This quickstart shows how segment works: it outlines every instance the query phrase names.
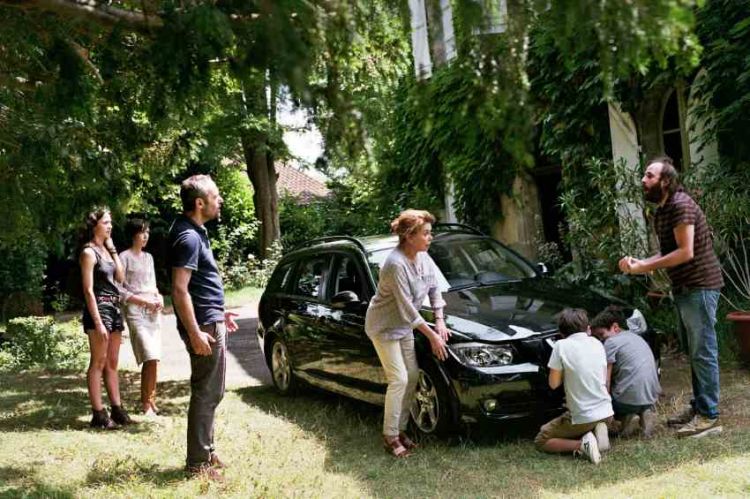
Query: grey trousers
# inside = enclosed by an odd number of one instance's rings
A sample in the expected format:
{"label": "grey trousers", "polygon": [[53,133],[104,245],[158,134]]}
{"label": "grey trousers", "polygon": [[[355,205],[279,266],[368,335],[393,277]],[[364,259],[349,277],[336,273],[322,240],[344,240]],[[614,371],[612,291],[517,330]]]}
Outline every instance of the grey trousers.
{"label": "grey trousers", "polygon": [[225,387],[226,359],[226,328],[223,321],[199,327],[201,330],[212,335],[216,341],[211,344],[212,354],[208,356],[203,356],[195,354],[186,335],[182,337],[190,357],[191,367],[191,394],[188,413],[187,438],[187,465],[190,467],[203,465],[209,463],[211,453],[215,451],[214,442],[214,420],[216,408],[223,398]]}

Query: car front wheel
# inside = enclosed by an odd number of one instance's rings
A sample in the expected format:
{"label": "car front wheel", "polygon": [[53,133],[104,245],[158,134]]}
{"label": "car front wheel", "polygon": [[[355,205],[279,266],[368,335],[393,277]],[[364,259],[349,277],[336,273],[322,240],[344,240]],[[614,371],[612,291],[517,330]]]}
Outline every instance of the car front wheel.
{"label": "car front wheel", "polygon": [[295,389],[296,385],[292,368],[291,359],[286,345],[279,338],[274,338],[272,342],[270,360],[270,368],[274,385],[279,392],[284,395],[293,393]]}
{"label": "car front wheel", "polygon": [[418,381],[415,394],[415,399],[410,412],[412,421],[417,430],[424,435],[444,435],[450,432],[452,420],[447,388],[443,379],[437,369],[431,367],[420,368]]}

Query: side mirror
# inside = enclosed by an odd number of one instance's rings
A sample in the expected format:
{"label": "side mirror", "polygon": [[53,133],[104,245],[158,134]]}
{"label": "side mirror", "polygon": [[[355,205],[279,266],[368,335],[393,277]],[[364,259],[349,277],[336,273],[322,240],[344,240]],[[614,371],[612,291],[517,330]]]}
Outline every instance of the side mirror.
{"label": "side mirror", "polygon": [[537,265],[537,269],[541,275],[545,276],[550,275],[549,269],[548,268],[544,262],[538,262]]}
{"label": "side mirror", "polygon": [[350,308],[355,305],[360,305],[360,300],[356,293],[349,291],[342,291],[333,296],[331,303],[331,308],[341,310]]}

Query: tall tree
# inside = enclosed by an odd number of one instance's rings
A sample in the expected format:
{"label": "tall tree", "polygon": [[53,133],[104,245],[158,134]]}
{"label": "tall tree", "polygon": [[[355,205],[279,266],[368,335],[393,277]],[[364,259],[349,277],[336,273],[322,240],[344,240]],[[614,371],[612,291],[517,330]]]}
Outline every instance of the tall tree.
{"label": "tall tree", "polygon": [[[159,140],[168,128],[195,127],[202,117],[236,139],[234,145],[246,163],[248,175],[254,189],[256,217],[261,221],[260,251],[262,255],[279,236],[275,160],[285,154],[281,130],[275,118],[277,97],[282,90],[301,106],[308,108],[343,142],[349,124],[359,118],[342,92],[357,90],[352,87],[341,88],[343,60],[352,56],[345,48],[355,44],[372,22],[371,12],[392,11],[391,18],[403,12],[397,2],[306,0],[190,2],[156,1],[145,2],[78,0],[38,0],[27,2],[1,0],[0,7],[12,16],[16,34],[29,32],[39,39],[27,45],[31,51],[59,46],[66,63],[48,69],[55,83],[49,85],[24,73],[33,71],[36,62],[30,56],[24,65],[7,64],[11,69],[2,76],[17,88],[28,87],[28,100],[34,100],[48,88],[68,88],[67,94],[48,95],[42,106],[70,110],[69,102],[62,105],[56,99],[102,96],[105,111],[113,104],[133,122],[132,128],[147,122],[151,139]],[[9,36],[0,60],[17,46]],[[134,130],[131,139],[143,141],[143,130]],[[9,95],[8,108],[22,101]],[[190,141],[190,133],[179,133],[175,136]],[[81,112],[91,114],[91,102]],[[70,88],[73,81],[85,90]],[[133,148],[123,147],[123,152],[132,154]],[[135,87],[127,88],[126,75]],[[127,129],[127,119],[118,123]]]}

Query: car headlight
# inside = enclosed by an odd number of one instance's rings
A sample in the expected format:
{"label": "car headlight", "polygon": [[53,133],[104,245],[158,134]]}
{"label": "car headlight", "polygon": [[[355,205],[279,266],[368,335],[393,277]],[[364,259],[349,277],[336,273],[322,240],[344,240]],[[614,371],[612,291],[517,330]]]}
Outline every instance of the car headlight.
{"label": "car headlight", "polygon": [[450,349],[458,358],[464,364],[475,367],[482,367],[503,366],[511,364],[514,358],[513,352],[511,348],[506,346],[491,345],[476,343],[461,343],[448,345]]}

